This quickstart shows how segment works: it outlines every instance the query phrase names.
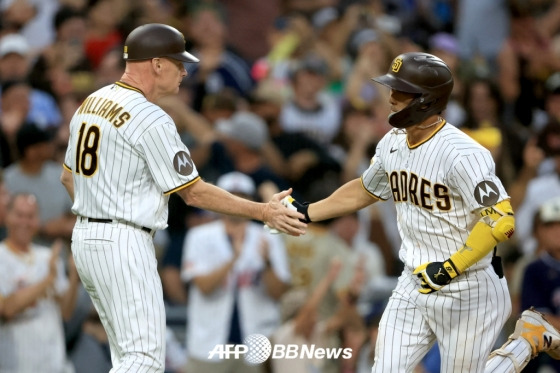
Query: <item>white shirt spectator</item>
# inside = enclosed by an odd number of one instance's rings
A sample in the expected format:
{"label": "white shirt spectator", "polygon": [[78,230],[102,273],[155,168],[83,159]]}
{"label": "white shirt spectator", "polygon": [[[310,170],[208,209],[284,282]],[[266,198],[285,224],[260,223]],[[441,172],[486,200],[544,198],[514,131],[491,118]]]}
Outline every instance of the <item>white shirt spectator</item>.
{"label": "white shirt spectator", "polygon": [[[64,274],[62,261],[60,258],[58,264],[57,278],[54,284],[54,292],[47,297],[40,300],[34,305],[28,308],[12,320],[8,321],[0,321],[0,372],[32,372],[59,373],[64,371],[66,363],[66,350],[62,320],[60,308],[55,298],[55,294],[61,295],[69,288],[68,280]],[[40,282],[48,275],[51,249],[43,246],[33,245],[29,254],[25,256],[18,255],[9,250],[3,241],[0,245],[0,296],[5,297],[23,288]]]}
{"label": "white shirt spectator", "polygon": [[[238,286],[238,306],[242,337],[256,333],[268,336],[281,324],[279,304],[267,294],[262,279],[262,273],[265,268],[265,263],[260,252],[263,238],[268,242],[269,258],[273,270],[278,278],[286,283],[290,281],[290,275],[285,247],[280,236],[276,236],[265,232],[260,224],[248,222],[242,251],[229,274],[225,283],[209,295],[205,295],[195,286],[190,287],[187,314],[188,321],[186,343],[189,356],[204,360],[208,359],[209,353],[218,344],[226,344],[230,328],[230,321],[233,310],[235,286]],[[183,281],[189,281],[198,276],[212,272],[232,259],[233,249],[229,241],[222,221],[216,221],[193,228],[189,232],[184,243],[182,277]]]}

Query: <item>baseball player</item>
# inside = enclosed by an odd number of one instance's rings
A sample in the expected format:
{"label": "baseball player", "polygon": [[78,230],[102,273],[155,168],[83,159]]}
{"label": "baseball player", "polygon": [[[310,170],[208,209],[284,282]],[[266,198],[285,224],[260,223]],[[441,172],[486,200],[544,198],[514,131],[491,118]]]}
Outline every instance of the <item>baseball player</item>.
{"label": "baseball player", "polygon": [[[430,54],[413,52],[400,55],[394,59],[388,73],[373,80],[389,87],[391,111],[389,122],[395,129],[387,133],[379,143],[370,165],[361,177],[347,183],[323,200],[311,204],[291,203],[306,216],[306,222],[317,221],[347,214],[365,207],[379,200],[393,199],[396,205],[398,227],[402,240],[399,256],[404,263],[404,270],[380,320],[373,372],[411,372],[436,341],[441,349],[441,372],[484,372],[487,357],[511,311],[511,301],[500,263],[494,249],[498,244],[510,238],[514,231],[514,219],[508,196],[502,184],[495,174],[495,166],[490,152],[441,117],[453,87],[453,77],[447,65],[440,59]],[[523,313],[509,342],[494,354],[488,363],[488,371],[505,372],[522,368],[530,358],[542,351],[560,355],[560,334],[536,311],[528,310]]]}
{"label": "baseball player", "polygon": [[127,37],[124,47],[125,71],[120,81],[101,88],[86,98],[71,120],[69,140],[61,180],[73,199],[72,211],[78,216],[72,239],[72,251],[80,277],[98,312],[109,339],[113,368],[110,372],[163,372],[165,352],[165,317],[161,283],[158,273],[152,238],[155,231],[166,227],[169,195],[176,192],[189,204],[204,209],[263,221],[271,227],[292,235],[304,234],[306,225],[298,220],[304,216],[281,205],[280,200],[290,194],[291,190],[278,193],[267,203],[256,203],[233,195],[201,180],[187,148],[181,141],[172,119],[155,103],[159,98],[177,93],[182,80],[187,74],[183,63],[197,63],[198,59],[185,51],[185,39],[177,29],[161,24],[146,24],[136,28]]}

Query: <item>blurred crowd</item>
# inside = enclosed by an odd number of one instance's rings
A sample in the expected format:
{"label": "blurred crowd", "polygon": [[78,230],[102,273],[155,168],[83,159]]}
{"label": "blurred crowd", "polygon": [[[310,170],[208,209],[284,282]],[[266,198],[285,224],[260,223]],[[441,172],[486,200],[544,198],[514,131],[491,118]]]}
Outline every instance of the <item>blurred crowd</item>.
{"label": "blurred crowd", "polygon": [[[15,257],[0,244],[0,371],[11,372],[9,360],[30,352],[29,335],[35,336],[31,358],[64,361],[64,372],[106,372],[111,368],[107,337],[74,269],[68,248],[75,218],[71,211],[72,203],[59,180],[68,139],[69,119],[85,98],[96,89],[119,80],[124,71],[123,42],[130,31],[141,24],[156,22],[172,25],[184,34],[188,51],[200,59],[200,63],[186,66],[188,73],[177,95],[157,102],[173,119],[203,178],[245,198],[266,201],[276,192],[291,187],[298,201],[317,201],[367,169],[377,143],[388,130],[388,90],[371,82],[371,78],[386,73],[393,58],[402,52],[425,51],[442,58],[454,72],[455,87],[444,117],[490,150],[516,213],[516,236],[499,247],[514,303],[513,320],[531,304],[548,313],[553,324],[560,328],[560,0],[0,0],[0,238],[26,245],[26,237],[37,244],[37,255]],[[298,238],[268,233],[259,223],[216,215],[186,206],[178,196],[170,196],[168,228],[155,236],[168,319],[167,372],[369,372],[372,364],[377,323],[402,267],[397,255],[400,244],[393,202],[378,203],[356,214],[309,225],[308,234]],[[264,365],[247,365],[242,361],[208,360],[208,353],[216,344],[241,343],[250,334],[261,334],[276,343],[353,349],[351,359],[268,360]],[[525,371],[560,371],[560,365],[543,357],[532,362]],[[417,372],[439,372],[437,347],[426,358]],[[46,333],[59,335],[58,343],[45,342]],[[507,325],[502,336],[507,339],[513,325]]]}

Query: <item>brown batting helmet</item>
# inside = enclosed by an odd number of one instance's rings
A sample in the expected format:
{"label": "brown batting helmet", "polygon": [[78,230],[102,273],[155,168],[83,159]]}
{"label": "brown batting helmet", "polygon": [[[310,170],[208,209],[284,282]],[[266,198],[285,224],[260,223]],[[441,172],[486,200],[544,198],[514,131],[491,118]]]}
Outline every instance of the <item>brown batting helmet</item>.
{"label": "brown batting helmet", "polygon": [[393,61],[387,74],[371,79],[395,90],[410,93],[417,95],[407,107],[389,116],[389,123],[393,126],[399,128],[405,128],[421,122],[432,115],[441,113],[446,107],[454,84],[452,73],[447,65],[439,58],[431,54],[416,52],[400,54]]}
{"label": "brown batting helmet", "polygon": [[183,62],[192,63],[198,63],[199,59],[185,51],[185,39],[182,33],[170,26],[164,24],[154,23],[150,23],[135,28],[128,36],[125,42],[123,58],[128,61],[137,61],[160,57],[169,57]]}

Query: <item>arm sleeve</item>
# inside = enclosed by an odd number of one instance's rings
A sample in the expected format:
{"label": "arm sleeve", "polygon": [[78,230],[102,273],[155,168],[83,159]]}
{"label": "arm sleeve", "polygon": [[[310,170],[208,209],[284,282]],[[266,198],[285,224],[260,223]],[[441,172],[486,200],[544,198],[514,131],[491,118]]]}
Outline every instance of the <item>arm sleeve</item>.
{"label": "arm sleeve", "polygon": [[67,147],[65,154],[64,163],[63,167],[68,170],[72,172],[72,168],[73,148],[74,148],[73,143],[74,142],[72,134],[73,133],[72,128],[72,121],[70,124],[70,134]]}
{"label": "arm sleeve", "polygon": [[142,134],[135,147],[144,155],[153,178],[155,182],[164,194],[169,194],[185,186],[198,179],[198,172],[190,156],[190,152],[182,142],[176,130],[175,126],[171,123],[166,123],[163,125],[152,127]]}

